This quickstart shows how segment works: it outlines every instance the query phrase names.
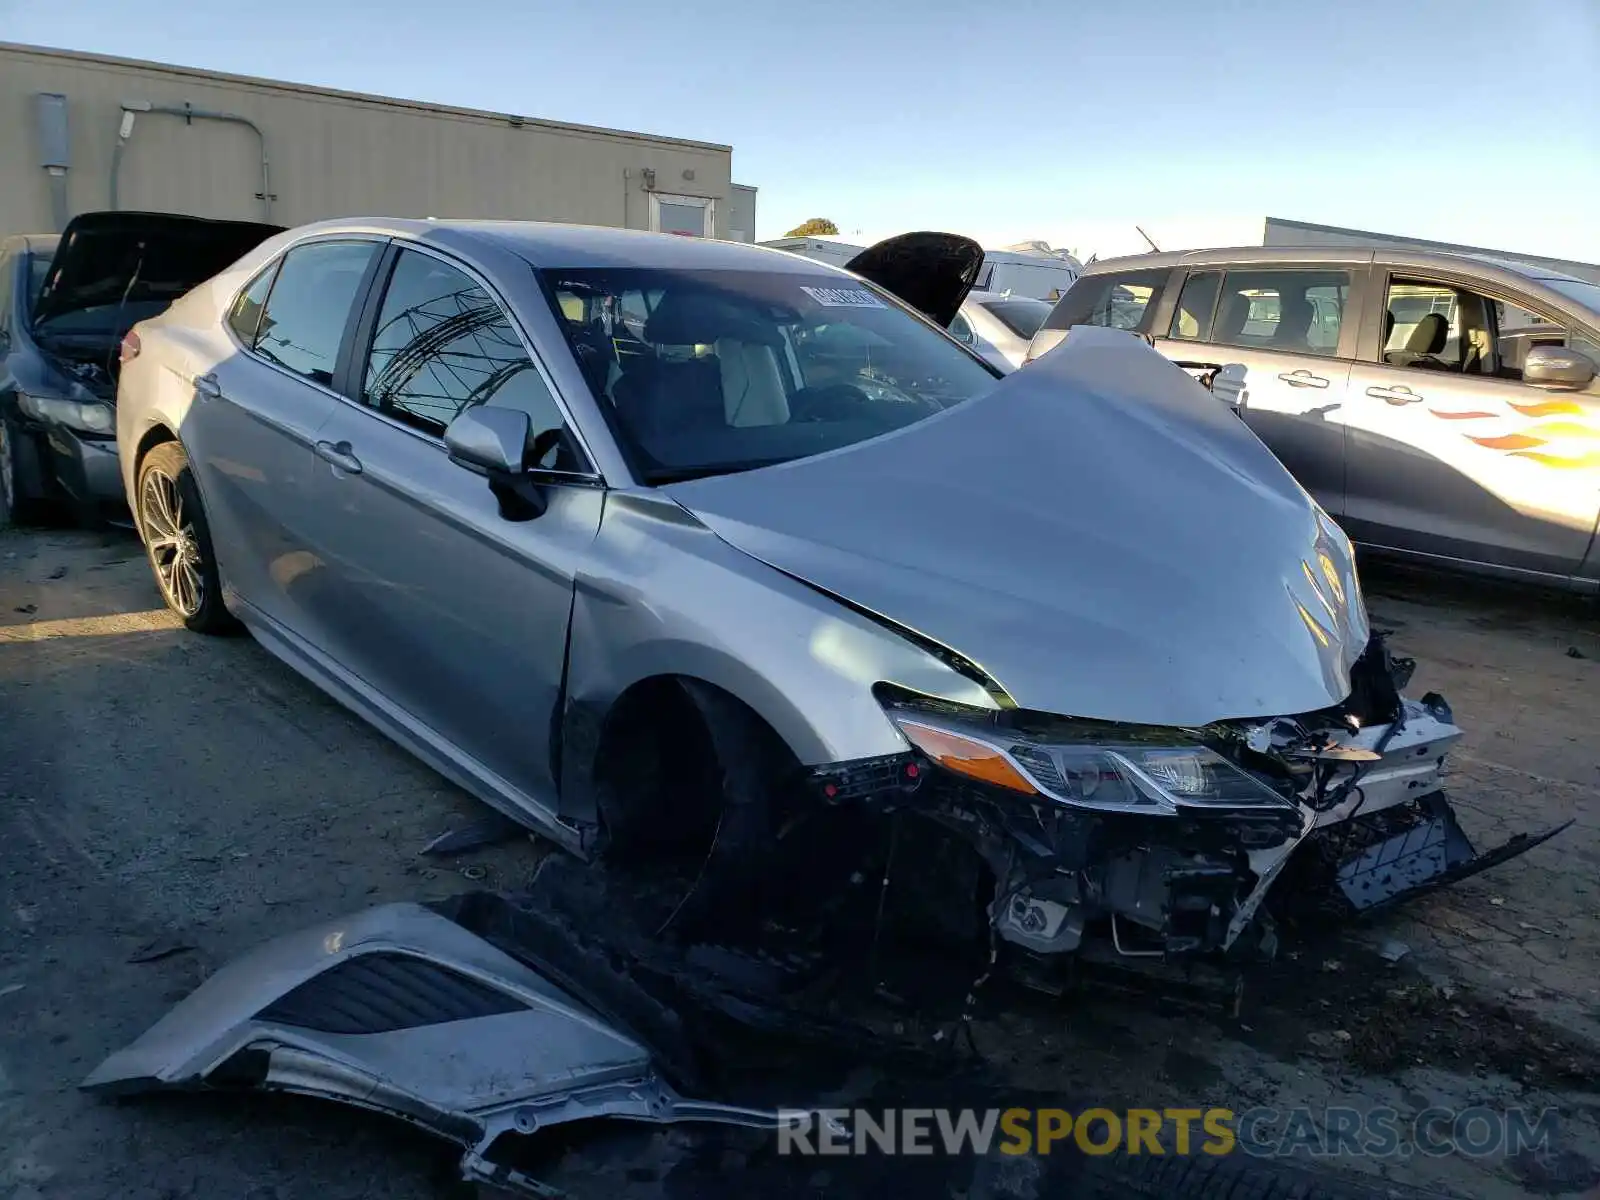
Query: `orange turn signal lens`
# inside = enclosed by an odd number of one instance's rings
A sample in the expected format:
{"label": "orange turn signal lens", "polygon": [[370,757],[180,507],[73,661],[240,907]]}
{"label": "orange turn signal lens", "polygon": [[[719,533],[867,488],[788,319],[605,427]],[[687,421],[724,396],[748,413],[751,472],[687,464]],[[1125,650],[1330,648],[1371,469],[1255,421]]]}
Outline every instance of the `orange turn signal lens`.
{"label": "orange turn signal lens", "polygon": [[1035,794],[1039,791],[998,749],[981,741],[969,738],[904,717],[897,717],[896,722],[910,742],[937,764],[955,773],[983,782],[994,784],[1027,794]]}

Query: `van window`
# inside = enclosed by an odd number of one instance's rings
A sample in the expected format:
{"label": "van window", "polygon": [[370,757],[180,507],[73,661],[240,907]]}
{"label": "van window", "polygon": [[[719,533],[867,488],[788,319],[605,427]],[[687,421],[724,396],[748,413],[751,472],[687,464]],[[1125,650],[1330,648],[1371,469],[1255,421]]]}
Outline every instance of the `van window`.
{"label": "van window", "polygon": [[1342,270],[1295,269],[1227,271],[1208,340],[1220,344],[1329,356],[1336,355],[1350,284],[1350,273]]}
{"label": "van window", "polygon": [[1081,277],[1058,303],[1041,328],[1052,330],[1066,330],[1078,325],[1094,325],[1136,332],[1145,331],[1171,273],[1168,268],[1155,268],[1142,270]]}
{"label": "van window", "polygon": [[1209,339],[1214,311],[1222,276],[1219,271],[1198,271],[1190,274],[1184,284],[1178,301],[1169,333],[1174,339],[1203,341]]}

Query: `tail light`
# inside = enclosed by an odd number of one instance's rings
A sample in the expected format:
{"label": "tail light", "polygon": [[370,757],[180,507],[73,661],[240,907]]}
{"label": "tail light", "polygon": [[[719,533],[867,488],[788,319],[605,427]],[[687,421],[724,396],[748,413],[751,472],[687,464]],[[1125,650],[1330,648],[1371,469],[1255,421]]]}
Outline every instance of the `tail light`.
{"label": "tail light", "polygon": [[119,361],[124,364],[128,363],[139,355],[141,348],[140,338],[135,331],[130,330],[121,341],[119,352]]}

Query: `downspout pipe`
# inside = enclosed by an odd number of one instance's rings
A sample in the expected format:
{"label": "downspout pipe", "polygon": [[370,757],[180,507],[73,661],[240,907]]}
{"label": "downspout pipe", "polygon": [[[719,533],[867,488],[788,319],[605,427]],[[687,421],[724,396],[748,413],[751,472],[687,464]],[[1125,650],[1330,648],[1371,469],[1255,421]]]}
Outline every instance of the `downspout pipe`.
{"label": "downspout pipe", "polygon": [[188,123],[198,119],[224,122],[242,125],[255,134],[260,148],[261,190],[257,197],[262,200],[264,222],[271,223],[273,194],[270,185],[270,174],[266,140],[263,131],[250,118],[231,113],[198,109],[187,103],[180,107],[154,105],[147,101],[125,101],[121,103],[122,115],[117,139],[112,152],[110,179],[109,208],[114,211],[119,208],[119,183],[120,169],[126,146],[132,135],[137,115],[143,113],[181,117]]}

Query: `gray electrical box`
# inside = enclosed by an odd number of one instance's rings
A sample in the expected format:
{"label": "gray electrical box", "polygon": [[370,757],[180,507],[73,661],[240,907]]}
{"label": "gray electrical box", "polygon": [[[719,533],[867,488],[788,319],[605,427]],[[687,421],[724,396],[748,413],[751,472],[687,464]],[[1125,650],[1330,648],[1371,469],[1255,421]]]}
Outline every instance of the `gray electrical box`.
{"label": "gray electrical box", "polygon": [[36,97],[38,140],[40,152],[40,166],[46,169],[67,169],[71,167],[67,104],[67,96],[57,93],[38,93]]}

